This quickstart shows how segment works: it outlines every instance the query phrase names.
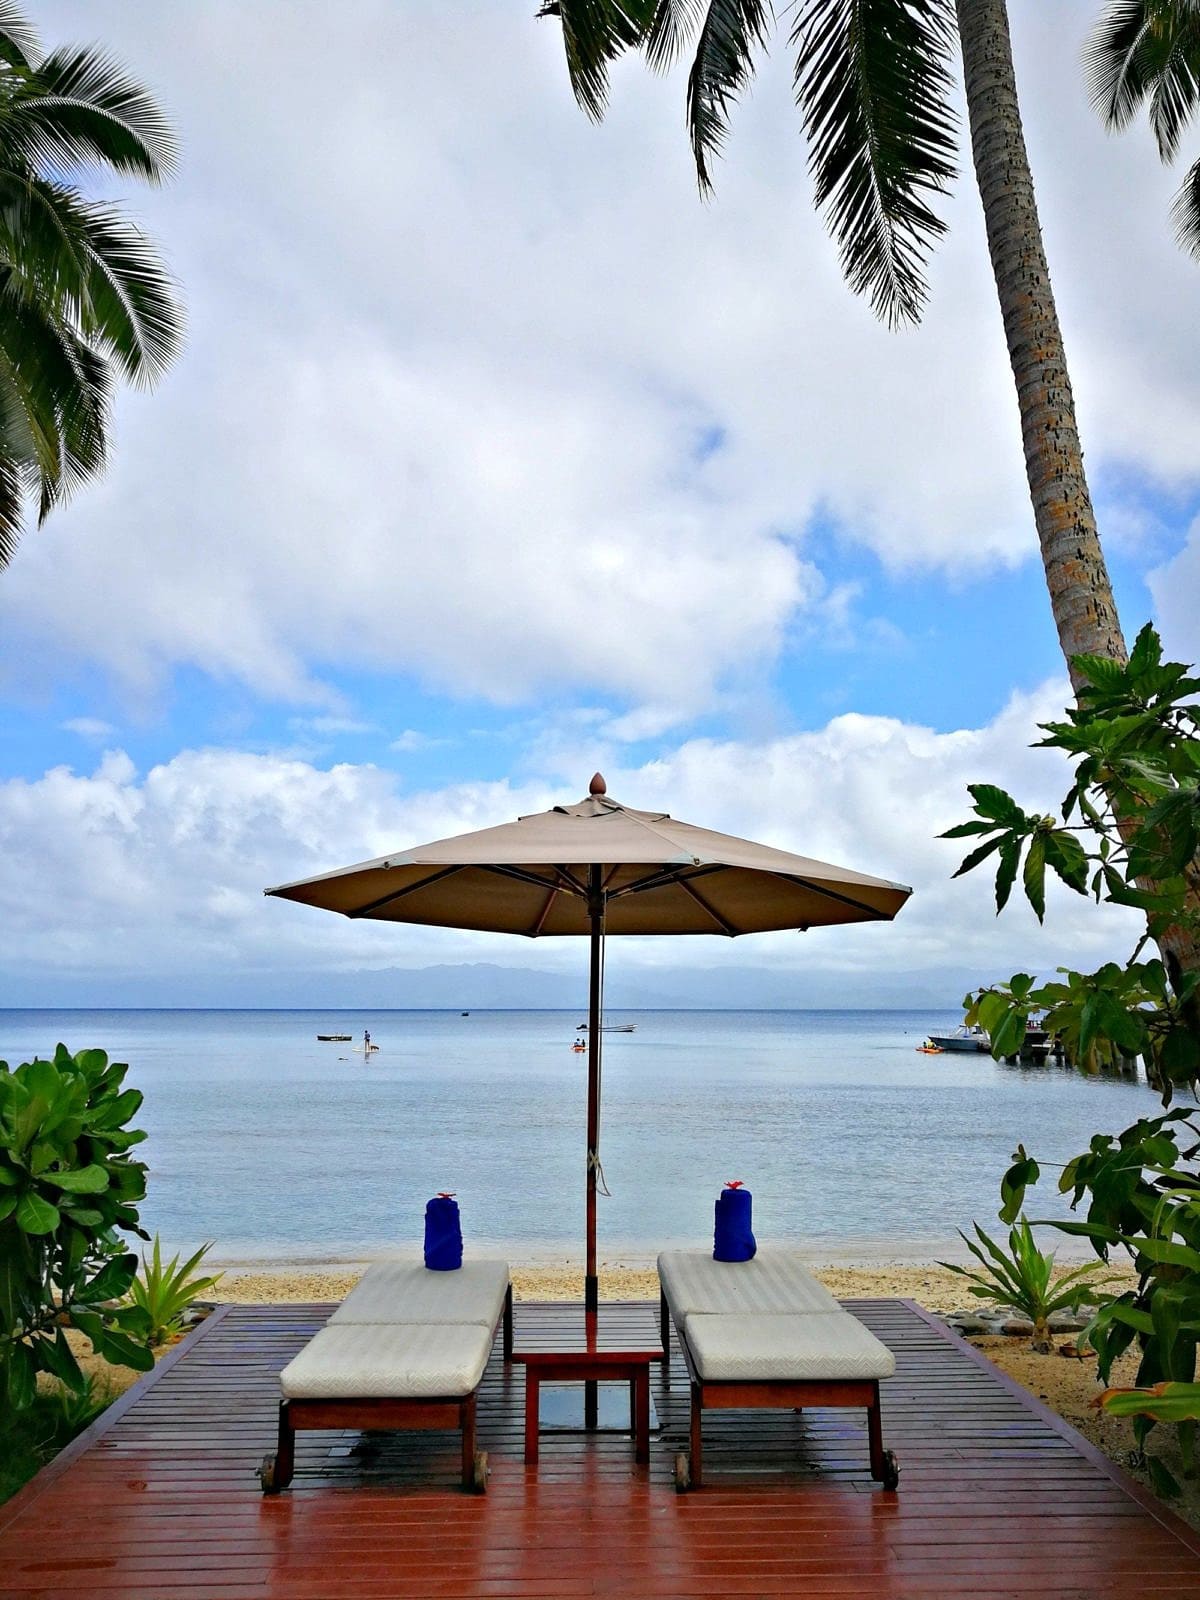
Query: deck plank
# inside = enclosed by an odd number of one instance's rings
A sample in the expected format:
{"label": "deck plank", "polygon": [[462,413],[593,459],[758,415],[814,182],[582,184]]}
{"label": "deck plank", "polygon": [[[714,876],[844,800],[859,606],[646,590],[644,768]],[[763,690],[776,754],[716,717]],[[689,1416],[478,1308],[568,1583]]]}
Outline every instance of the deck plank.
{"label": "deck plank", "polygon": [[[917,1307],[875,1299],[850,1305],[897,1354],[897,1374],[881,1386],[885,1439],[901,1460],[901,1492],[888,1496],[868,1477],[865,1418],[849,1411],[710,1413],[705,1416],[706,1488],[680,1498],[671,1485],[674,1452],[687,1440],[686,1370],[677,1350],[650,1382],[661,1425],[648,1467],[636,1467],[626,1436],[543,1433],[539,1468],[523,1466],[523,1372],[492,1354],[480,1395],[479,1436],[494,1469],[486,1498],[460,1492],[457,1435],[301,1434],[295,1482],[286,1495],[263,1499],[254,1472],[274,1439],[278,1371],[328,1317],[328,1305],[226,1307],[0,1512],[1,1600],[151,1600],[407,1600],[508,1600],[637,1595],[669,1600],[727,1600],[729,1594],[887,1600],[1122,1600],[1200,1600],[1200,1539],[1058,1419]],[[519,1336],[533,1344],[554,1339],[555,1306],[517,1305]],[[657,1334],[657,1306],[630,1304],[615,1312],[634,1340]]]}

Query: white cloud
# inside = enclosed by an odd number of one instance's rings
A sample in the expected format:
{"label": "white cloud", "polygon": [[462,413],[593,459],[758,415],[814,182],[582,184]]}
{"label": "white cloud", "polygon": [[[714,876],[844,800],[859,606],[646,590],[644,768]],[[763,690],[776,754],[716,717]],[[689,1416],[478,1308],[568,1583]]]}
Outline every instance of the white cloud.
{"label": "white cloud", "polygon": [[332,715],[310,717],[293,717],[288,719],[288,726],[298,731],[327,736],[350,735],[362,735],[378,732],[376,724],[354,718]]}
{"label": "white cloud", "polygon": [[85,716],[66,720],[59,725],[65,731],[73,733],[90,742],[99,742],[110,739],[118,732],[114,725],[102,719]]}
{"label": "white cloud", "polygon": [[414,753],[445,745],[453,741],[430,735],[414,729],[406,729],[390,743],[391,750],[400,753]]}
{"label": "white cloud", "polygon": [[[730,679],[765,672],[794,623],[846,604],[805,555],[805,531],[818,515],[895,566],[979,573],[1019,561],[1033,549],[1014,403],[972,181],[961,179],[925,329],[894,337],[839,282],[833,250],[813,214],[782,47],[737,115],[714,205],[698,206],[679,125],[682,89],[631,67],[618,74],[607,124],[593,129],[571,103],[554,25],[478,0],[441,8],[363,0],[339,13],[336,53],[315,3],[154,7],[141,0],[95,0],[86,24],[154,84],[180,123],[188,158],[176,187],[135,203],[168,246],[191,303],[190,351],[158,396],[124,400],[113,477],[29,538],[0,595],[12,648],[74,651],[143,689],[176,664],[243,679],[264,694],[322,701],[322,675],[336,666],[413,672],[435,688],[509,704],[565,688],[627,706],[632,728],[660,730],[710,704]],[[1028,0],[1012,7],[1029,136],[1090,455],[1175,482],[1195,476],[1200,335],[1194,318],[1162,315],[1195,295],[1195,269],[1174,250],[1164,212],[1171,185],[1142,135],[1108,142],[1084,100],[1077,51],[1092,8],[1051,15]],[[50,3],[40,20],[48,38],[78,34],[77,7]]]}
{"label": "white cloud", "polygon": [[[11,869],[0,883],[0,914],[7,928],[3,976],[15,994],[26,977],[57,971],[68,1004],[72,984],[85,978],[170,979],[182,1004],[193,980],[249,973],[312,974],[313,991],[341,970],[469,959],[573,968],[581,950],[550,940],[532,957],[525,941],[350,921],[262,897],[262,888],[384,853],[392,848],[482,827],[582,794],[592,770],[585,746],[571,741],[529,783],[458,784],[439,790],[400,794],[395,778],[371,766],[338,765],[323,771],[301,760],[216,749],[184,751],[141,775],[125,755],[111,754],[88,776],[57,767],[38,780],[0,783],[0,847]],[[738,940],[732,956],[720,941],[623,941],[622,964],[714,967],[724,960],[811,972],[887,973],[969,967],[1000,976],[1026,964],[1043,971],[1120,954],[1132,941],[1135,919],[1051,888],[1046,929],[1018,904],[997,920],[986,875],[951,881],[961,848],[934,836],[968,813],[967,781],[997,780],[1028,803],[1050,809],[1065,788],[1066,770],[1056,756],[1027,749],[1037,724],[1060,708],[1067,685],[1057,682],[1013,701],[990,726],[941,734],[886,718],[842,715],[818,731],[762,741],[690,741],[639,768],[605,767],[609,790],[616,798],[914,885],[914,896],[895,924]]]}
{"label": "white cloud", "polygon": [[1153,595],[1166,657],[1194,665],[1200,662],[1200,608],[1195,597],[1200,593],[1200,518],[1192,526],[1187,543],[1175,557],[1150,573],[1147,580]]}

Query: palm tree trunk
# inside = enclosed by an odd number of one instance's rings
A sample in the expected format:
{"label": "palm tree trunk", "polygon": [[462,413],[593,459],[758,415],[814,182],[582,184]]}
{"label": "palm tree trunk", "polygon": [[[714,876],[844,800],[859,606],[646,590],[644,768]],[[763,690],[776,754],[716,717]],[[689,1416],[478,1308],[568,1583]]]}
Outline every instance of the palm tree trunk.
{"label": "palm tree trunk", "polygon": [[[1005,0],[956,0],[973,159],[1020,413],[1027,475],[1054,620],[1068,668],[1074,654],[1105,655],[1122,662],[1128,658],[1099,538],[1084,468],[1062,335],[1052,291],[1021,122]],[[1200,968],[1200,943],[1190,930],[1173,926],[1157,942],[1176,986],[1182,973]],[[1200,995],[1191,1004],[1193,1025],[1200,1026]],[[1134,820],[1118,818],[1127,840]],[[1200,904],[1200,896],[1192,886],[1191,905]]]}
{"label": "palm tree trunk", "polygon": [[1065,658],[1081,653],[1103,655],[1125,662],[1126,649],[1100,544],[1085,474],[1063,341],[1048,271],[1019,110],[1005,0],[956,0],[973,156],[990,253],[1019,404],[1027,475],[1054,620]]}

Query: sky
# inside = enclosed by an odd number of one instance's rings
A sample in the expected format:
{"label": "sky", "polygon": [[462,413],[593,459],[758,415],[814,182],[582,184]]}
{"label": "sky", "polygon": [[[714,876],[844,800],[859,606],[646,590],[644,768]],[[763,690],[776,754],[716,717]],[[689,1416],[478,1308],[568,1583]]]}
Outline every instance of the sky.
{"label": "sky", "polygon": [[[1027,500],[1015,403],[970,164],[940,208],[948,223],[922,327],[891,333],[846,289],[811,196],[782,33],[734,121],[712,201],[699,200],[683,128],[683,79],[621,64],[604,124],[591,125],[570,97],[558,29],[528,0],[347,0],[335,13],[302,0],[162,5],[143,0],[46,0],[29,9],[45,43],[102,42],[154,91],[180,133],[180,173],[158,192],[105,183],[160,244],[188,306],[186,350],[157,391],[121,396],[109,474],[28,535],[0,584],[1,1005],[340,1003],[363,992],[414,994],[407,970],[469,962],[585,977],[579,947],[361,923],[261,897],[263,887],[582,797],[598,768],[618,799],[913,885],[914,897],[894,925],[722,941],[625,940],[609,961],[630,991],[721,1005],[751,969],[770,975],[775,1002],[959,1001],[963,984],[1125,955],[1137,935],[1128,915],[1053,892],[1044,929],[1020,906],[996,918],[986,878],[951,879],[961,851],[935,835],[968,814],[967,782],[998,781],[1032,809],[1049,810],[1065,791],[1065,768],[1029,744],[1068,698]],[[1175,248],[1166,214],[1181,173],[1161,168],[1144,125],[1111,138],[1087,104],[1080,59],[1093,3],[1011,0],[1018,86],[1098,520],[1127,636],[1152,618],[1175,660],[1200,657],[1200,269]]]}

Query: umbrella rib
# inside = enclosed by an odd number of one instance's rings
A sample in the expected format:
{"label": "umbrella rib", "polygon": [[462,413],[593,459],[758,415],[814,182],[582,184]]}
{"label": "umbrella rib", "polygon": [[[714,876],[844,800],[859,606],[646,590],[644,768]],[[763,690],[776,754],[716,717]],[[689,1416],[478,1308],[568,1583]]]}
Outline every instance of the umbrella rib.
{"label": "umbrella rib", "polygon": [[812,880],[772,871],[770,875],[782,881],[807,889],[816,894],[866,913],[871,918],[877,920],[891,920],[890,914],[875,907],[826,887]]}
{"label": "umbrella rib", "polygon": [[641,893],[671,883],[682,883],[684,873],[690,880],[728,869],[721,863],[712,863],[697,867],[690,861],[685,865],[663,868],[611,892],[609,898],[618,899],[630,894]]}
{"label": "umbrella rib", "polygon": [[696,890],[692,886],[690,882],[682,877],[678,877],[675,881],[717,924],[729,937],[736,937],[737,930]]}
{"label": "umbrella rib", "polygon": [[464,870],[463,865],[453,865],[438,871],[416,883],[410,884],[357,908],[348,911],[344,914],[352,918],[366,916],[386,905],[392,903],[457,873]]}
{"label": "umbrella rib", "polygon": [[518,867],[491,863],[480,863],[478,869],[544,889],[551,888],[557,891],[564,889],[582,898],[585,894],[583,887],[559,866],[552,868],[561,881],[557,884],[552,884],[544,877],[538,874]]}
{"label": "umbrella rib", "polygon": [[556,884],[551,889],[535,922],[532,929],[532,935],[536,937],[541,934],[543,927],[551,909],[560,891]]}

